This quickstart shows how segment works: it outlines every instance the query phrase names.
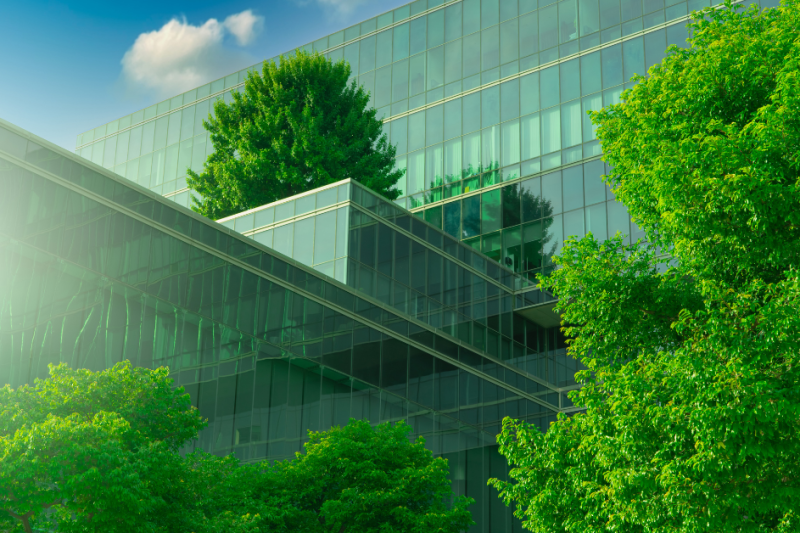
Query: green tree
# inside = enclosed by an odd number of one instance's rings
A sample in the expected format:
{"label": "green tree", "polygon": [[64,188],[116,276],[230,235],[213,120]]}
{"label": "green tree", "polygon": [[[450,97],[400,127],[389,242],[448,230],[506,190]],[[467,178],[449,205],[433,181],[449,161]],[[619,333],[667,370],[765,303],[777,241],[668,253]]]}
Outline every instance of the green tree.
{"label": "green tree", "polygon": [[215,116],[204,122],[215,148],[200,174],[187,170],[189,187],[201,196],[193,196],[194,210],[205,216],[217,219],[348,178],[356,180],[389,199],[396,199],[400,192],[393,188],[404,171],[394,169],[395,147],[389,144],[374,109],[368,108],[369,96],[355,81],[349,84],[350,66],[343,60],[334,63],[322,56],[298,50],[294,56],[282,56],[279,64],[264,62],[261,74],[252,71],[246,79],[243,93],[233,92],[233,102],[217,101],[214,107]]}
{"label": "green tree", "polygon": [[474,500],[462,496],[449,503],[453,497],[446,459],[433,457],[421,437],[414,442],[409,441],[410,426],[400,422],[393,426],[387,423],[373,428],[368,422],[351,419],[349,424],[342,428],[336,427],[326,432],[312,432],[304,453],[291,460],[279,462],[266,470],[261,479],[267,509],[274,509],[267,530],[344,533],[397,532],[411,533],[424,532],[456,533],[467,529],[473,522],[467,508]]}
{"label": "green tree", "polygon": [[133,367],[125,361],[104,372],[71,369],[63,364],[50,367],[50,377],[16,389],[0,388],[0,530],[31,533],[36,527],[66,532],[195,531],[250,532],[260,504],[249,499],[236,459],[194,454],[184,458],[177,452],[184,443],[195,437],[205,423],[182,389],[174,389],[166,368],[154,370]]}
{"label": "green tree", "polygon": [[649,244],[626,245],[620,237],[600,244],[590,236],[566,245],[557,261],[563,267],[542,284],[559,296],[570,352],[589,368],[577,376],[586,386],[570,397],[587,411],[569,418],[561,416],[544,435],[524,423],[505,419],[499,442],[512,467],[510,483],[492,480],[507,503],[517,502],[517,514],[531,531],[601,532],[798,531],[800,502],[800,288],[797,269],[800,258],[800,73],[800,4],[788,0],[779,8],[759,12],[755,5],[742,13],[728,3],[719,10],[707,10],[691,24],[690,49],[671,49],[666,59],[622,97],[622,102],[593,115],[605,156],[614,169],[609,184],[646,233]]}

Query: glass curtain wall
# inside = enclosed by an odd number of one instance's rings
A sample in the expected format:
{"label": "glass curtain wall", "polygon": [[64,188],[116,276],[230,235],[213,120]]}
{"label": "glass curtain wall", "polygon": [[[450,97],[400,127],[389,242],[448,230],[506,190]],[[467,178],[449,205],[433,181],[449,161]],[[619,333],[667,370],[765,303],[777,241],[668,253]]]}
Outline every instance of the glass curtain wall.
{"label": "glass curtain wall", "polygon": [[176,383],[185,387],[209,424],[194,445],[216,453],[234,453],[244,460],[287,457],[301,448],[307,429],[325,430],[354,416],[374,422],[408,419],[417,435],[425,435],[432,451],[450,459],[455,492],[476,498],[474,531],[519,531],[519,525],[485,484],[489,476],[506,476],[504,461],[497,454],[494,437],[504,416],[527,419],[545,428],[558,410],[548,408],[544,400],[558,405],[558,393],[543,399],[528,393],[504,366],[485,359],[478,368],[464,363],[481,357],[428,331],[416,331],[400,316],[383,313],[336,282],[297,265],[179,207],[86,166],[38,140],[7,127],[0,127],[0,185],[7,194],[0,198],[0,355],[0,380],[17,385],[45,375],[47,363],[62,361],[99,371],[127,357],[140,366],[169,365]]}

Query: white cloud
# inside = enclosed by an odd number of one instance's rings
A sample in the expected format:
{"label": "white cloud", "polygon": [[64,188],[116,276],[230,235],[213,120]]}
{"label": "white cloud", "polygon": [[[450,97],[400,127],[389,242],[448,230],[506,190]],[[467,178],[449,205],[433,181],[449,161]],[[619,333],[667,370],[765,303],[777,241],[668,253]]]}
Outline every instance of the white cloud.
{"label": "white cloud", "polygon": [[232,15],[226,18],[223,24],[236,39],[240,46],[245,46],[250,44],[261,30],[263,23],[263,17],[254,15],[252,10],[246,10],[240,13]]}
{"label": "white cloud", "polygon": [[130,49],[126,52],[121,61],[123,76],[132,88],[149,90],[162,97],[175,95],[255,63],[254,59],[242,50],[225,45],[226,34],[232,35],[237,43],[242,46],[251,43],[261,29],[264,19],[253,14],[251,9],[228,17],[221,23],[216,19],[210,19],[200,26],[193,25],[184,20],[172,19],[159,29],[139,35]]}

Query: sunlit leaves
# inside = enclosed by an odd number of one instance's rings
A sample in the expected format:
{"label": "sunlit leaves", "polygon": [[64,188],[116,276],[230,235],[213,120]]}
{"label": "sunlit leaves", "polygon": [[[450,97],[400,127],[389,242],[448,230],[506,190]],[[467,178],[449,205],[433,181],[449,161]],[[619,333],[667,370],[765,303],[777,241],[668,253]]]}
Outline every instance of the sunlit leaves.
{"label": "sunlit leaves", "polygon": [[533,531],[603,532],[795,531],[799,526],[795,513],[800,501],[800,343],[800,282],[797,269],[800,250],[799,124],[800,8],[795,0],[776,10],[739,12],[729,4],[693,23],[691,49],[675,50],[623,97],[623,103],[594,114],[606,159],[614,168],[611,185],[653,245],[627,245],[618,239],[599,244],[590,237],[566,245],[558,261],[561,266],[544,284],[559,297],[571,352],[589,367],[579,377],[586,387],[570,396],[587,411],[569,418],[561,417],[544,435],[524,423],[505,421],[500,450],[513,466],[510,483],[494,482],[508,502],[516,501],[526,526]]}

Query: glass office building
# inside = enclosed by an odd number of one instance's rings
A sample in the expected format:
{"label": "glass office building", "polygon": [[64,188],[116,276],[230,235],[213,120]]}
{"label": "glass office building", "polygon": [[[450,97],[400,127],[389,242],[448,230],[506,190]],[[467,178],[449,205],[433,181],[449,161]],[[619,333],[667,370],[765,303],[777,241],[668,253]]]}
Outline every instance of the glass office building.
{"label": "glass office building", "polygon": [[79,135],[75,156],[4,122],[0,127],[0,308],[0,383],[20,384],[45,375],[47,363],[61,361],[98,371],[126,358],[143,367],[167,365],[209,422],[195,446],[247,460],[286,458],[302,448],[307,430],[323,430],[354,417],[375,422],[407,420],[435,454],[449,458],[454,491],[474,497],[475,532],[522,531],[519,523],[485,483],[489,477],[505,477],[507,467],[494,442],[503,416],[525,419],[545,430],[558,413],[575,412],[566,394],[575,387],[576,362],[567,356],[550,295],[539,291],[531,280],[550,271],[565,236],[591,233],[603,240],[619,231],[629,239],[644,236],[599,178],[607,172],[586,111],[618,101],[630,77],[662,59],[669,44],[685,45],[687,12],[710,5],[710,0],[420,0],[318,40],[303,48],[350,62],[354,80],[366,87],[397,153],[396,164],[407,171],[398,184],[402,196],[393,204],[349,180],[213,222],[190,211],[184,169],[200,170],[212,147],[202,124],[219,98],[229,102],[251,69],[243,70]]}
{"label": "glass office building", "polygon": [[428,223],[348,180],[215,223],[123,178],[4,122],[0,124],[0,272],[0,382],[16,386],[47,375],[47,364],[61,362],[98,371],[124,359],[146,367],[168,366],[177,385],[184,386],[209,424],[192,446],[249,460],[285,458],[302,449],[308,430],[324,430],[354,417],[375,422],[407,420],[435,454],[448,458],[455,492],[474,497],[475,531],[520,531],[519,523],[485,483],[489,477],[505,477],[508,468],[494,441],[504,416],[525,419],[545,430],[558,412],[575,412],[565,393],[574,388],[575,362],[567,356],[557,329],[536,322],[537,311],[552,305],[552,297],[530,286],[527,280]]}

